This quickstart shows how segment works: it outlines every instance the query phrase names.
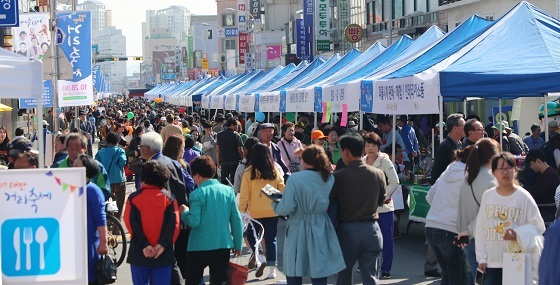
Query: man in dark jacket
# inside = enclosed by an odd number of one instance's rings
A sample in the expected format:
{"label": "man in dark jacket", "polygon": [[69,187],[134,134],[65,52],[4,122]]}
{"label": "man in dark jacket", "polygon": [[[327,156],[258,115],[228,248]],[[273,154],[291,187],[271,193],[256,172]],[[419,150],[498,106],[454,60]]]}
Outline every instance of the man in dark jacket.
{"label": "man in dark jacket", "polygon": [[[163,146],[163,141],[161,136],[155,132],[149,132],[142,135],[139,148],[140,150],[141,157],[147,161],[155,160],[166,166],[170,173],[169,181],[166,183],[165,188],[171,192],[179,205],[188,205],[187,188],[181,170],[172,160],[161,153]],[[178,237],[175,243],[175,256],[177,263],[173,268],[171,285],[184,284],[183,276],[186,276],[186,250],[188,235],[187,225],[181,224],[181,229]],[[142,175],[140,175],[140,180],[142,180]]]}
{"label": "man in dark jacket", "polygon": [[465,121],[462,114],[452,114],[447,117],[445,126],[448,132],[448,135],[445,140],[441,143],[437,149],[431,174],[430,184],[434,184],[441,174],[454,159],[456,150],[462,149],[461,140],[465,135],[464,129]]}
{"label": "man in dark jacket", "polygon": [[268,146],[271,151],[272,157],[274,161],[280,165],[284,173],[284,180],[286,181],[291,174],[291,173],[285,162],[284,162],[282,158],[280,149],[277,144],[272,141],[274,136],[275,129],[275,125],[271,123],[264,123],[259,126],[260,137],[262,143]]}

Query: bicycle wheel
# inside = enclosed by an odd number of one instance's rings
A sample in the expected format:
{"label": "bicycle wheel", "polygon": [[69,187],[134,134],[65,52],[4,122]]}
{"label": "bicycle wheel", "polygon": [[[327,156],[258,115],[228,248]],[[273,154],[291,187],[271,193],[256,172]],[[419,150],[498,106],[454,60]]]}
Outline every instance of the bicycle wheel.
{"label": "bicycle wheel", "polygon": [[127,243],[126,234],[122,225],[118,219],[112,215],[108,213],[106,216],[107,224],[107,229],[109,254],[116,262],[117,267],[121,265],[124,261],[126,256],[127,250]]}

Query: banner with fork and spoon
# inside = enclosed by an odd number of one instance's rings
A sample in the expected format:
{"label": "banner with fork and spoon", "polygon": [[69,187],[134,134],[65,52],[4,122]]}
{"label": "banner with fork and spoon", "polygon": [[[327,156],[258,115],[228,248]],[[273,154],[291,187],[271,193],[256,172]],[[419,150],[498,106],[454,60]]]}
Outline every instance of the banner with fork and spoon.
{"label": "banner with fork and spoon", "polygon": [[0,249],[2,276],[2,285],[41,283],[63,285],[78,284],[83,285],[87,284],[87,223],[85,183],[86,179],[84,168],[69,168],[65,169],[32,169],[0,171],[0,231]]}

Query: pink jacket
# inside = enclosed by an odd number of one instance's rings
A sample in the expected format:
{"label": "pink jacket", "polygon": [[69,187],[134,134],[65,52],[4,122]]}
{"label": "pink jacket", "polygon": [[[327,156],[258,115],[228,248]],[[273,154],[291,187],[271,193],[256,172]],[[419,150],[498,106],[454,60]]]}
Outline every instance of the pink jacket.
{"label": "pink jacket", "polygon": [[278,147],[279,148],[281,153],[282,159],[286,165],[290,168],[290,164],[295,164],[299,165],[300,161],[299,157],[297,157],[294,153],[298,148],[302,148],[303,147],[302,143],[298,139],[294,137],[291,143],[287,142],[283,136],[280,141],[277,143]]}

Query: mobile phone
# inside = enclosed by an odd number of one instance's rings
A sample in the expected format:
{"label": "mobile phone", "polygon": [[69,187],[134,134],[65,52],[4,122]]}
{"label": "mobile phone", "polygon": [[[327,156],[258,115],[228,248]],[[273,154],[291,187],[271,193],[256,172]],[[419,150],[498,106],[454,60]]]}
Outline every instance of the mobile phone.
{"label": "mobile phone", "polygon": [[453,240],[453,244],[459,246],[463,244],[469,244],[470,240],[468,236],[463,236],[459,239],[456,238],[459,236],[455,236],[455,239]]}
{"label": "mobile phone", "polygon": [[485,272],[483,271],[479,268],[477,268],[477,271],[475,281],[475,285],[483,285],[484,280]]}

